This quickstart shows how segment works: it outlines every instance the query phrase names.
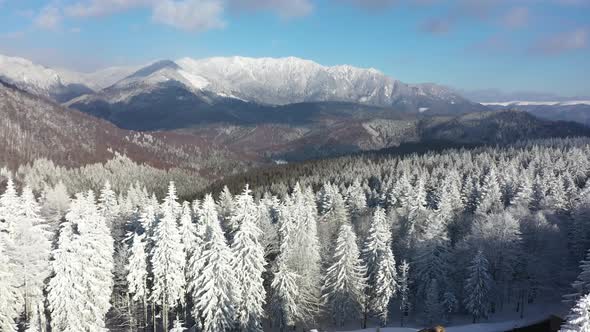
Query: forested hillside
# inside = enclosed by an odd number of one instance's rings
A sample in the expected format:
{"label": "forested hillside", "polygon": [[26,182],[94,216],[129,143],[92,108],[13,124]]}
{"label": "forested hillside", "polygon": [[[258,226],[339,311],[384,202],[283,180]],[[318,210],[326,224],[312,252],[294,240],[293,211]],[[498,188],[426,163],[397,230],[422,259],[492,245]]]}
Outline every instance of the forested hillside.
{"label": "forested hillside", "polygon": [[152,195],[141,182],[127,190],[114,190],[108,182],[97,192],[76,184],[74,191],[62,183],[42,185],[44,180],[3,171],[0,201],[0,327],[1,331],[95,331],[106,329],[113,331],[182,331],[195,325],[199,331],[280,331],[352,325],[396,325],[423,326],[450,322],[465,314],[478,323],[510,310],[525,316],[530,305],[565,301],[572,306],[580,299],[569,321],[572,332],[584,317],[580,312],[588,302],[590,251],[582,264],[590,245],[590,142],[589,138],[530,141],[507,147],[487,147],[401,156],[352,156],[294,166],[279,167],[270,182],[241,183],[239,191],[203,195],[192,201],[178,200],[175,183],[170,183],[164,195]]}
{"label": "forested hillside", "polygon": [[[147,132],[137,132],[121,129],[111,124],[75,110],[65,108],[47,99],[33,95],[0,80],[0,157],[0,167],[8,166],[13,170],[23,165],[45,164],[49,159],[55,166],[72,168],[89,167],[93,164],[103,164],[117,159],[123,156],[140,168],[152,168],[153,174],[163,171],[191,174],[196,178],[205,177],[215,178],[247,168],[253,158],[245,154],[230,150],[194,136],[175,133]],[[47,176],[55,176],[55,173],[41,167],[40,171],[46,171]],[[82,172],[80,176],[89,174]]]}

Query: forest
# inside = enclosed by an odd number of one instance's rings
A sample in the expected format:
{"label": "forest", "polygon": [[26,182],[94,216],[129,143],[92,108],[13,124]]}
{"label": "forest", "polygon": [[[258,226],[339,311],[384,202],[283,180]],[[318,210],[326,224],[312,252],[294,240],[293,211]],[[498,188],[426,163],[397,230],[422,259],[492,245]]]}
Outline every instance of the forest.
{"label": "forest", "polygon": [[222,189],[195,195],[204,187],[203,180],[126,163],[123,155],[117,163],[94,164],[92,173],[59,168],[58,177],[41,171],[43,167],[26,166],[0,171],[0,331],[188,331],[296,331],[344,327],[449,325],[459,316],[469,316],[472,323],[483,322],[508,309],[525,316],[531,304],[563,302],[572,308],[561,331],[586,331],[590,326],[590,158],[590,138],[571,138],[528,141],[506,146],[457,149],[408,155],[352,156],[276,167],[250,176],[228,179]]}

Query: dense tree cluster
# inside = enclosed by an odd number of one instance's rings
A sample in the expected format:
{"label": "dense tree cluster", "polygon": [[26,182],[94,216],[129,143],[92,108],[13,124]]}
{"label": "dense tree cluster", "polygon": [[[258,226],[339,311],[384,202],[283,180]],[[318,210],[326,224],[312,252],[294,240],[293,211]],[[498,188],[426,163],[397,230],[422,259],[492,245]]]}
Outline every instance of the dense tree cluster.
{"label": "dense tree cluster", "polygon": [[107,183],[99,190],[69,195],[64,185],[41,186],[36,196],[29,186],[16,185],[9,176],[0,199],[0,331],[16,331],[17,326],[35,331],[96,331],[104,329],[179,331],[195,326],[202,331],[240,330],[245,331],[282,330],[328,324],[341,325],[352,320],[388,325],[392,320],[430,324],[448,322],[456,314],[468,314],[476,321],[485,320],[510,304],[523,314],[528,303],[561,296],[575,306],[568,326],[584,326],[590,284],[590,188],[590,143],[586,140],[555,140],[526,143],[515,147],[461,150],[393,158],[369,159],[361,156],[335,159],[306,174],[294,172],[290,178],[279,178],[271,187],[245,186],[233,195],[226,187],[217,197],[209,194],[189,202],[178,200],[175,183],[171,182],[161,200],[139,184],[123,192]]}

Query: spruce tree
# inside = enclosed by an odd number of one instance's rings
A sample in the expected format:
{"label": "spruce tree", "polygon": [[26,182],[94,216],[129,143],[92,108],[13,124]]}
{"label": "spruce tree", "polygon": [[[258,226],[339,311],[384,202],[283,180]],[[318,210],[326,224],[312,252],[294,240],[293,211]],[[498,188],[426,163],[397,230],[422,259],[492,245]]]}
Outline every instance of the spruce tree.
{"label": "spruce tree", "polygon": [[490,298],[490,292],[493,283],[492,278],[488,271],[489,267],[489,264],[482,251],[478,251],[468,268],[469,273],[465,285],[465,291],[466,297],[464,301],[467,309],[471,314],[473,318],[473,323],[478,322],[482,318],[487,318],[489,312]]}
{"label": "spruce tree", "polygon": [[397,285],[396,277],[395,260],[391,247],[391,232],[386,220],[385,212],[382,208],[377,207],[374,213],[371,226],[362,252],[363,259],[367,267],[367,284],[368,308],[379,316],[383,325],[387,322],[388,308],[389,303],[396,291]]}
{"label": "spruce tree", "polygon": [[575,332],[590,331],[590,294],[586,294],[586,295],[580,298],[572,309],[570,313],[566,318],[566,322],[561,328],[560,332]]}
{"label": "spruce tree", "polygon": [[66,215],[65,221],[60,226],[60,231],[57,248],[52,251],[53,260],[51,264],[53,276],[49,282],[47,299],[51,318],[51,329],[57,331],[79,331],[84,324],[82,314],[86,300],[85,295],[85,290],[83,284],[84,276],[79,244],[74,234],[75,220],[80,219],[82,212],[82,200],[80,196],[71,203],[69,212]]}
{"label": "spruce tree", "polygon": [[149,290],[147,282],[148,280],[148,258],[146,252],[146,234],[139,235],[134,232],[129,252],[129,257],[127,269],[127,275],[128,291],[132,296],[132,300],[136,302],[140,302],[144,311],[144,320],[147,325],[147,302]]}
{"label": "spruce tree", "polygon": [[264,315],[264,307],[266,292],[264,288],[262,275],[265,269],[264,249],[260,243],[261,230],[258,228],[256,219],[257,209],[247,185],[245,190],[237,197],[231,219],[233,223],[239,225],[234,237],[231,247],[232,256],[231,267],[235,274],[238,296],[240,302],[235,304],[237,311],[237,323],[242,331],[262,331],[262,319]]}
{"label": "spruce tree", "polygon": [[[239,286],[236,281],[235,272],[231,267],[232,254],[225,238],[215,211],[207,211],[215,206],[212,198],[209,194],[205,199],[202,207],[203,215],[212,218],[204,221],[206,226],[201,253],[198,260],[192,264],[194,283],[191,289],[194,306],[192,314],[194,319],[202,324],[202,331],[209,332],[224,331],[234,327],[236,313],[234,305],[241,302],[237,290]],[[195,268],[200,269],[200,274]]]}
{"label": "spruce tree", "polygon": [[359,317],[364,307],[364,290],[366,286],[366,268],[360,257],[360,253],[356,243],[356,236],[350,225],[346,224],[342,224],[335,244],[331,261],[331,265],[327,268],[323,288],[323,299],[336,324],[343,325],[346,319]]}
{"label": "spruce tree", "polygon": [[13,260],[16,280],[20,286],[19,291],[24,302],[24,318],[27,323],[31,320],[32,316],[38,304],[43,302],[44,281],[49,275],[49,259],[51,248],[50,236],[45,221],[40,214],[41,208],[33,194],[32,190],[28,186],[23,189],[21,197],[21,210],[16,218],[12,243],[14,254]]}
{"label": "spruce tree", "polygon": [[580,262],[579,266],[581,271],[578,275],[576,279],[572,284],[573,292],[564,296],[565,302],[574,302],[584,295],[590,293],[590,249],[586,253],[586,258]]}
{"label": "spruce tree", "polygon": [[70,219],[75,221],[78,234],[76,239],[79,250],[78,254],[81,259],[83,281],[80,286],[85,288],[86,309],[83,313],[88,313],[85,323],[89,330],[104,328],[106,315],[111,307],[111,297],[114,285],[113,276],[114,263],[113,259],[114,245],[110,230],[105,219],[98,210],[93,192],[89,191],[85,197],[79,196],[81,208],[80,215],[76,214]]}
{"label": "spruce tree", "polygon": [[9,258],[4,247],[3,241],[4,234],[0,233],[0,331],[13,332],[17,332],[17,327],[14,320],[18,317],[17,295],[18,297],[16,286],[15,288],[11,282],[12,278],[12,272],[10,269]]}
{"label": "spruce tree", "polygon": [[180,205],[177,201],[176,190],[173,182],[171,182],[168,189],[168,193],[164,201],[161,206],[162,217],[156,227],[154,236],[155,242],[151,259],[153,274],[153,283],[152,300],[162,306],[162,316],[164,328],[167,329],[169,322],[168,320],[169,310],[184,302],[184,296],[186,280],[185,279],[185,273],[186,257],[184,251],[177,220],[180,212]]}

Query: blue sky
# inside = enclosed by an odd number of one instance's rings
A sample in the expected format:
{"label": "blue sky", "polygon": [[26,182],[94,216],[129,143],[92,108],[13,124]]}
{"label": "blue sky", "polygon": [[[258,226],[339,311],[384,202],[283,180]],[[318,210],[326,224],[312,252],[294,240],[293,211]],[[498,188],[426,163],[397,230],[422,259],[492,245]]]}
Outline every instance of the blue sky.
{"label": "blue sky", "polygon": [[295,56],[313,60],[325,65],[349,64],[361,67],[372,67],[405,82],[433,82],[467,90],[498,88],[507,91],[535,91],[552,92],[563,95],[590,95],[590,0],[271,0],[0,0],[0,53],[25,57],[45,65],[87,71],[113,65],[142,64],[156,59],[237,55],[259,57]]}

